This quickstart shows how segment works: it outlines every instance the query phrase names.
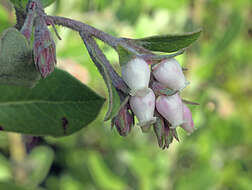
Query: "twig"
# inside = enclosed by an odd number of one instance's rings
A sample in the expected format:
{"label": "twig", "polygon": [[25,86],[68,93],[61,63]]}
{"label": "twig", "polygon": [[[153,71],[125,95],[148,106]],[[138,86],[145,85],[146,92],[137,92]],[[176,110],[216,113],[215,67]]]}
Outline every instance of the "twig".
{"label": "twig", "polygon": [[78,32],[84,33],[84,34],[89,36],[93,36],[97,38],[107,44],[116,49],[116,48],[118,44],[123,42],[123,40],[119,38],[114,37],[102,31],[82,22],[67,18],[63,17],[55,16],[48,16],[48,18],[53,20],[54,24],[59,25],[66,27],[67,27]]}

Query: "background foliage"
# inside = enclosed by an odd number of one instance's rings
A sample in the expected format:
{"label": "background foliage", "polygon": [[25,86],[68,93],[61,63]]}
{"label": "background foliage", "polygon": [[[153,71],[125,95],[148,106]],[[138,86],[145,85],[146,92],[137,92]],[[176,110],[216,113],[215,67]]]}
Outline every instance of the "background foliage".
{"label": "background foliage", "polygon": [[[136,126],[128,137],[120,137],[115,130],[110,130],[110,122],[103,123],[106,106],[95,122],[80,132],[68,137],[58,138],[33,139],[29,137],[22,141],[19,135],[0,132],[0,189],[28,189],[71,190],[95,189],[116,190],[122,189],[161,190],[191,190],[200,189],[243,190],[252,189],[252,132],[251,123],[252,107],[250,102],[252,93],[251,78],[252,69],[251,65],[252,55],[252,6],[250,0],[180,0],[176,1],[168,0],[100,0],[59,0],[45,10],[49,13],[55,15],[62,15],[83,21],[116,36],[139,38],[151,35],[190,31],[198,26],[203,27],[204,31],[199,41],[194,44],[185,54],[177,58],[188,70],[186,74],[191,84],[183,93],[183,97],[200,103],[200,107],[192,107],[197,131],[189,136],[179,129],[180,143],[175,142],[167,151],[159,150],[155,137],[151,134],[143,135]],[[77,33],[59,27],[59,32],[63,40],[57,42],[57,54],[59,62],[58,66],[66,70],[100,94],[106,96],[106,88],[102,78],[91,61],[86,50]],[[0,0],[0,32],[15,24],[14,12],[7,0]],[[106,54],[118,70],[118,58],[115,52],[104,45]],[[24,149],[24,142],[31,146],[31,141],[41,146],[33,148],[28,145],[28,155]],[[15,187],[13,180],[20,187]]]}

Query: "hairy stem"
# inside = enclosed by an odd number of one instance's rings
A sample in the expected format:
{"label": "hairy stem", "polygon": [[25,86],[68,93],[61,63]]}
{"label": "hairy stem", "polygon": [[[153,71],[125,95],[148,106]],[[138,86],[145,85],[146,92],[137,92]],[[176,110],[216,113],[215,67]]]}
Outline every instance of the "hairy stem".
{"label": "hairy stem", "polygon": [[78,21],[63,17],[55,16],[47,16],[54,21],[54,24],[63,26],[79,32],[85,33],[86,35],[93,36],[99,39],[105,43],[116,49],[117,45],[123,41],[122,39],[114,37],[102,31],[82,22]]}

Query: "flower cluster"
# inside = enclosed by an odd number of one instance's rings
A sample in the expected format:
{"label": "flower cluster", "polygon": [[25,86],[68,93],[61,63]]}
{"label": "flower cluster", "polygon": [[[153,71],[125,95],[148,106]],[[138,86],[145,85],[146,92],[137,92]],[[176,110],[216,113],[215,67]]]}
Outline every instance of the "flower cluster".
{"label": "flower cluster", "polygon": [[[135,123],[135,118],[139,120],[138,124],[141,128],[143,132],[147,132],[152,126],[158,140],[159,146],[163,148],[167,148],[174,138],[178,140],[176,129],[179,126],[189,133],[193,133],[194,127],[191,113],[189,109],[184,103],[196,104],[180,98],[180,93],[189,83],[185,78],[181,67],[174,57],[183,54],[188,47],[199,38],[202,30],[200,29],[187,33],[171,35],[158,35],[135,39],[122,37],[115,37],[85,23],[68,18],[48,15],[44,12],[44,7],[52,3],[51,1],[31,0],[27,0],[26,9],[24,4],[19,1],[12,1],[16,10],[17,21],[16,28],[21,29],[19,34],[23,34],[33,51],[33,61],[38,72],[45,78],[54,71],[56,63],[56,46],[48,26],[51,26],[58,38],[61,39],[54,25],[66,27],[79,33],[84,43],[93,62],[102,76],[108,89],[109,98],[108,105],[108,110],[104,119],[106,121],[112,119],[112,127],[116,127],[120,135],[124,136],[128,135]],[[119,61],[122,71],[122,77],[117,73],[98,44],[96,40],[100,40],[111,47],[118,53]]]}
{"label": "flower cluster", "polygon": [[129,62],[122,66],[122,77],[123,79],[130,89],[130,96],[129,103],[126,104],[127,108],[123,107],[118,115],[112,123],[116,126],[120,134],[124,136],[128,134],[134,122],[134,114],[139,121],[138,125],[142,128],[143,133],[147,131],[153,126],[160,147],[164,148],[168,148],[173,138],[179,139],[176,132],[176,127],[180,126],[189,133],[194,132],[194,125],[191,112],[187,106],[183,102],[179,94],[189,83],[184,76],[182,68],[176,59],[172,58],[163,60],[156,64],[151,66],[142,57],[137,57],[129,61]]}

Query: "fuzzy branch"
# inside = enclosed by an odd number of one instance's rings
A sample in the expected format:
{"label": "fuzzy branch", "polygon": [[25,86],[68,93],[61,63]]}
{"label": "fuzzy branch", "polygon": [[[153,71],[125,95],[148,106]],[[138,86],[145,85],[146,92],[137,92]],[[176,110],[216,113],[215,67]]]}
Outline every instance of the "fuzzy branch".
{"label": "fuzzy branch", "polygon": [[105,43],[116,49],[117,46],[122,40],[118,38],[112,36],[102,31],[82,22],[67,18],[63,17],[55,16],[47,16],[54,21],[54,24],[59,25],[66,27],[67,27],[78,32],[85,33],[85,35],[92,36],[93,36],[99,39]]}

